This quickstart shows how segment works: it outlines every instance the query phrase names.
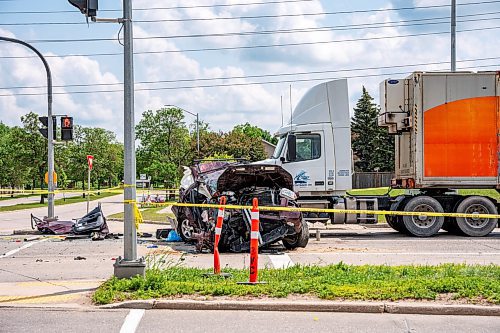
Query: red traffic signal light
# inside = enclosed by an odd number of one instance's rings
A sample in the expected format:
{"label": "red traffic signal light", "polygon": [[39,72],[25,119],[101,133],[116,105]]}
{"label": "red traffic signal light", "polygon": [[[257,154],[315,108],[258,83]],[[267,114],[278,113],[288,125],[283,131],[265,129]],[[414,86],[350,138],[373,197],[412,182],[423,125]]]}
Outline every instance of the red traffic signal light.
{"label": "red traffic signal light", "polygon": [[66,141],[72,141],[73,139],[73,119],[72,117],[64,116],[65,117],[61,117],[61,140]]}

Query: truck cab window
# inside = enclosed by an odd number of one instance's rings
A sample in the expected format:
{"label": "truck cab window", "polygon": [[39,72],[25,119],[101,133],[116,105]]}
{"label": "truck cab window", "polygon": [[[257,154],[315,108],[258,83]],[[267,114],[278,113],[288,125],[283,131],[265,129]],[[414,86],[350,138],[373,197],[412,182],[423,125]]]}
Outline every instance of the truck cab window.
{"label": "truck cab window", "polygon": [[286,135],[284,135],[280,137],[275,149],[275,150],[272,156],[273,159],[278,159],[281,155],[284,145],[286,141]]}
{"label": "truck cab window", "polygon": [[312,160],[317,159],[321,157],[321,138],[319,134],[297,134],[296,145],[296,152],[297,150],[296,157],[296,161],[301,161]]}

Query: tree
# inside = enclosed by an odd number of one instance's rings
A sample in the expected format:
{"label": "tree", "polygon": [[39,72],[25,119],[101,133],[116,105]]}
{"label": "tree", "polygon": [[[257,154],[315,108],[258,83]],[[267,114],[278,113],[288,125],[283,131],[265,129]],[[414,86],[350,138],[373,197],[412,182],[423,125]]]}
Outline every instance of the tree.
{"label": "tree", "polygon": [[180,179],[182,166],[191,164],[192,159],[195,155],[196,150],[193,151],[190,146],[192,142],[188,129],[183,121],[184,117],[181,110],[174,107],[164,108],[155,111],[149,110],[144,112],[142,118],[136,128],[136,133],[137,139],[141,141],[137,151],[137,170],[141,173],[145,173],[151,176],[153,182],[160,182],[166,184],[178,183]]}
{"label": "tree", "polygon": [[254,138],[258,138],[263,139],[273,144],[277,144],[278,140],[278,138],[272,136],[269,131],[264,130],[256,126],[252,126],[247,121],[247,123],[235,126],[233,129],[233,132],[237,132],[242,133],[249,137]]}
{"label": "tree", "polygon": [[74,126],[74,140],[65,147],[58,150],[61,154],[61,157],[57,159],[59,162],[60,168],[64,170],[68,179],[74,182],[82,181],[82,188],[85,189],[85,184],[87,180],[88,167],[87,160],[87,155],[94,156],[93,168],[91,174],[91,183],[97,183],[98,189],[102,185],[112,186],[120,182],[123,175],[123,145],[117,142],[115,134],[102,128],[89,128],[78,126]]}
{"label": "tree", "polygon": [[363,86],[362,94],[354,109],[354,116],[351,122],[352,138],[352,149],[359,160],[355,162],[355,169],[358,171],[394,171],[394,138],[387,133],[387,129],[377,126],[377,118],[379,114],[379,108],[373,103],[373,99]]}

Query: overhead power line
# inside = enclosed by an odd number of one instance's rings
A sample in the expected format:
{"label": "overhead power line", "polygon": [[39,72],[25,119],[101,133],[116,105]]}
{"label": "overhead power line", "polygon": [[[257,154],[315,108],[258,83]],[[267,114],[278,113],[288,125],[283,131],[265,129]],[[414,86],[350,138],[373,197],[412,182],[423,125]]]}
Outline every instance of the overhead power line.
{"label": "overhead power line", "polygon": [[[370,70],[380,70],[387,69],[436,65],[447,64],[450,62],[445,61],[441,62],[434,62],[398,65],[372,67],[332,70],[316,71],[289,73],[266,74],[258,75],[234,76],[225,77],[205,78],[184,79],[170,80],[144,81],[136,82],[136,84],[148,84],[171,83],[187,82],[210,81],[245,79],[267,78],[272,77],[290,76],[339,73],[348,72],[354,72]],[[124,83],[106,83],[80,84],[58,85],[52,86],[56,88],[93,87],[100,86],[112,86],[121,85]],[[46,88],[46,86],[27,86],[23,87],[19,86],[17,87],[1,87],[0,90],[27,89],[39,89]],[[496,60],[500,59],[500,57],[489,57],[485,58],[467,59],[458,61],[459,63],[463,63],[475,61]],[[136,90],[152,90],[173,89],[178,87],[163,87],[159,88],[139,88]],[[64,92],[69,94],[74,93],[111,92],[112,91],[95,90],[90,91],[80,92]],[[26,95],[30,96],[35,95],[44,95],[44,93],[16,93],[12,95]],[[490,67],[495,65],[478,65],[472,67]]]}
{"label": "overhead power line", "polygon": [[[209,21],[220,20],[231,20],[254,19],[262,19],[287,17],[310,16],[336,15],[351,14],[364,13],[411,10],[422,9],[431,9],[449,7],[451,6],[447,4],[448,5],[434,5],[424,6],[402,7],[396,8],[374,9],[360,10],[340,11],[328,12],[306,13],[283,14],[265,15],[257,15],[228,17],[194,18],[171,19],[151,20],[134,20],[135,23],[171,22]],[[27,23],[8,23],[3,25],[25,25],[70,24],[88,24],[84,22],[29,22]],[[500,0],[493,0],[489,1],[475,2],[457,4],[457,6],[464,6],[488,4],[500,2]],[[172,8],[159,7],[154,8],[145,8],[139,10],[155,10],[170,9]],[[99,12],[107,11],[105,10],[99,10]],[[107,10],[109,11],[119,11],[117,10]]]}
{"label": "overhead power line", "polygon": [[[183,9],[200,8],[235,7],[239,6],[260,5],[279,4],[288,3],[309,2],[317,0],[283,0],[279,1],[275,1],[255,2],[246,3],[224,4],[203,5],[183,6],[165,7],[137,8],[133,8],[133,11],[162,10]],[[56,11],[20,11],[0,12],[0,14],[42,14],[65,13],[75,13],[75,10],[60,10]],[[121,12],[123,9],[100,9],[99,12]],[[0,0],[1,1],[15,1],[13,0]]]}
{"label": "overhead power line", "polygon": [[[347,76],[301,79],[255,82],[242,82],[238,83],[216,84],[209,85],[187,86],[152,88],[139,88],[134,91],[150,91],[173,90],[185,89],[204,88],[230,87],[239,86],[274,84],[305,82],[316,81],[321,81],[339,79],[343,78],[347,79],[386,76],[384,77],[389,77],[392,75],[405,75],[409,72],[394,72],[390,73],[370,74]],[[124,90],[101,90],[99,91],[87,91],[65,92],[54,92],[53,95],[87,94],[92,93],[122,93]],[[16,94],[6,94],[0,95],[0,97],[19,96],[28,96],[45,95],[43,94],[20,93]],[[486,65],[482,66],[456,67],[462,70],[469,69],[491,67],[495,65]],[[445,68],[435,70],[437,71],[445,71],[449,69],[448,66]]]}
{"label": "overhead power line", "polygon": [[[269,34],[278,34],[323,31],[327,31],[365,29],[377,29],[395,27],[402,27],[417,26],[426,23],[404,24],[398,24],[403,23],[421,22],[433,20],[448,20],[443,22],[429,22],[426,24],[440,24],[449,23],[449,18],[450,17],[434,17],[432,18],[427,18],[411,20],[406,20],[383,22],[376,22],[365,24],[353,24],[322,27],[303,28],[295,29],[264,30],[258,31],[229,32],[220,34],[193,35],[180,35],[164,36],[165,39],[201,37],[220,37],[227,36]],[[43,55],[47,58],[65,57],[84,56],[88,57],[93,56],[121,56],[123,52],[108,52],[106,53],[70,54],[56,55]],[[38,58],[32,55],[28,55],[26,56],[0,56],[0,59]],[[456,17],[473,17],[482,16],[500,13],[500,12],[491,12],[479,14],[459,15]],[[168,51],[169,50],[160,51],[155,51],[135,52],[136,55],[145,54],[160,54]],[[468,22],[484,20],[486,18],[477,19],[458,20],[458,22]],[[493,20],[497,20],[500,18],[495,17],[493,18],[487,18],[489,21]]]}
{"label": "overhead power line", "polygon": [[[87,24],[83,22],[40,22],[38,23],[0,23],[0,26],[19,26],[42,25],[74,25]],[[418,19],[411,20],[389,21],[377,23],[380,24],[387,24],[397,22],[419,22],[436,20],[445,19],[450,19],[450,16],[443,17],[439,17]],[[495,14],[499,13],[499,11],[495,11],[493,12],[478,13],[472,14],[462,15],[458,15],[455,17],[464,17],[483,16]],[[198,34],[194,35],[189,35],[173,36],[169,38],[178,38],[208,36],[203,34]],[[134,21],[134,23],[162,23],[163,21],[154,20],[148,21],[142,21]],[[245,32],[234,32],[231,34],[258,34],[258,31],[247,31]],[[301,28],[304,29],[320,29],[317,27],[312,28]],[[230,33],[219,34],[222,35],[228,35],[232,33]],[[345,25],[348,26],[357,26],[355,25]],[[292,30],[290,29],[281,29],[284,30]],[[373,24],[378,24],[376,23],[370,23]],[[273,30],[276,31],[281,31],[279,30]]]}
{"label": "overhead power line", "polygon": [[[447,34],[450,32],[448,31],[442,31],[438,32],[432,32],[411,34],[392,36],[383,36],[373,37],[355,38],[324,41],[304,42],[285,43],[261,45],[250,45],[229,47],[207,48],[173,50],[166,50],[161,52],[151,51],[142,52],[142,54],[161,53],[172,53],[195,52],[220,51],[236,50],[247,49],[268,48],[290,46],[315,45],[336,43],[349,42],[390,39],[423,36]],[[70,40],[41,40],[29,41],[29,43],[42,43],[55,42],[59,43],[66,42],[91,42],[115,40],[106,38],[104,39],[92,39]],[[457,30],[457,32],[464,32],[481,31],[498,29],[500,26],[496,26],[492,27],[478,28]],[[165,36],[153,36],[151,37],[140,37],[135,39],[139,40],[146,39],[146,40],[155,39],[165,39]]]}

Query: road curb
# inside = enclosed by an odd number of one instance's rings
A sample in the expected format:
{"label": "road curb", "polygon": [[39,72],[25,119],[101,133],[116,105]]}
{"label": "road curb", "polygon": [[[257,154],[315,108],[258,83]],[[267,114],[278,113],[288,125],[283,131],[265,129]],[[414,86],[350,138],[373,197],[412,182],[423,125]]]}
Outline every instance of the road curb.
{"label": "road curb", "polygon": [[375,302],[310,301],[243,301],[221,300],[206,301],[188,300],[150,300],[146,301],[129,301],[101,306],[98,308],[109,309],[144,309],[148,310],[153,309],[188,310],[229,310],[252,311],[276,311],[299,312],[339,312],[362,313],[418,314],[427,315],[464,315],[487,316],[500,316],[500,306],[462,305],[436,304],[419,303]]}

